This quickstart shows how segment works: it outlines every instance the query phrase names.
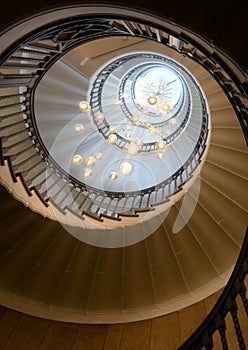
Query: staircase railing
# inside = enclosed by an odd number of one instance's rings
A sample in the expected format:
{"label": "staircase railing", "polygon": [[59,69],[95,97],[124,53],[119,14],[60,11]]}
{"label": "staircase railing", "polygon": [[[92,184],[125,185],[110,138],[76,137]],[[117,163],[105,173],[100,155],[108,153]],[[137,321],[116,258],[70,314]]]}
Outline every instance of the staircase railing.
{"label": "staircase railing", "polygon": [[243,307],[247,316],[248,316],[248,300],[246,294],[246,287],[244,282],[248,271],[248,228],[247,228],[242,247],[237,261],[230,278],[220,297],[206,318],[195,331],[177,350],[195,350],[204,349],[209,350],[214,348],[214,339],[213,337],[216,332],[219,332],[223,350],[231,349],[228,345],[228,338],[226,334],[227,326],[226,320],[229,314],[231,315],[239,347],[241,350],[246,349],[244,338],[242,333],[240,321],[238,315],[238,310],[237,297],[240,295]]}
{"label": "staircase railing", "polygon": [[[206,49],[183,32],[178,35],[167,28],[156,27],[152,24],[138,22],[110,16],[110,18],[82,18],[68,19],[55,24],[51,24],[20,39],[3,52],[0,62],[0,91],[4,91],[0,99],[1,107],[0,120],[1,126],[0,157],[1,165],[6,158],[10,165],[14,180],[21,174],[28,185],[29,195],[35,188],[38,192],[39,185],[38,180],[43,181],[47,167],[61,177],[62,186],[64,186],[63,178],[68,180],[67,174],[64,174],[57,164],[53,164],[45,147],[39,137],[33,118],[32,101],[35,88],[39,81],[52,64],[72,48],[84,42],[102,37],[115,36],[129,36],[151,40],[170,47],[185,56],[197,62],[211,74],[221,86],[231,103],[240,123],[247,143],[248,143],[248,110],[246,104],[248,99],[247,84],[241,81],[216,51]],[[91,188],[83,186],[71,177],[67,187],[73,192],[73,196],[78,196],[78,190],[83,194],[79,198],[77,215],[89,214],[97,219],[106,214],[111,218],[119,219],[119,215],[145,210],[150,210],[153,198],[160,198],[160,203],[167,201],[175,193],[179,191],[195,169],[204,151],[206,133],[199,138],[197,145],[188,161],[169,178],[158,186],[147,189],[141,193],[129,193],[128,201],[122,192],[117,197],[112,193],[101,193]],[[99,196],[99,200],[94,203],[105,203],[105,199],[111,199],[112,204],[105,207],[88,205],[87,210],[79,210],[78,208],[86,208],[84,195],[86,190],[91,194]],[[21,150],[28,150],[29,145],[35,148],[38,156],[29,159],[30,153],[25,153],[25,159],[18,160]],[[50,192],[50,198],[45,194],[44,201],[55,200]],[[64,199],[62,204],[63,209],[69,207],[68,202]],[[22,171],[24,167],[24,162],[28,162],[28,171]],[[138,207],[131,207],[136,201],[139,194]],[[12,167],[13,155],[15,159],[15,172]],[[203,128],[207,129],[207,125],[203,122]],[[67,190],[62,198],[66,198]],[[23,117],[23,126],[20,122]]]}
{"label": "staircase railing", "polygon": [[[26,185],[28,194],[32,196],[32,191],[36,190],[45,205],[50,201],[61,210],[72,209],[78,216],[88,215],[102,221],[102,216],[106,216],[112,219],[119,219],[119,216],[137,216],[137,212],[151,209],[153,205],[169,201],[170,197],[181,190],[186,181],[190,179],[194,170],[198,165],[205,149],[208,133],[207,112],[204,104],[202,112],[202,129],[195,147],[191,155],[172,176],[159,184],[140,191],[129,192],[128,199],[123,192],[116,193],[95,189],[81,183],[63,171],[51,158],[39,135],[34,118],[33,101],[35,88],[45,73],[52,65],[57,60],[73,47],[89,40],[101,37],[131,35],[128,22],[111,19],[88,19],[84,18],[80,21],[67,21],[59,26],[50,26],[41,29],[39,33],[31,33],[3,53],[3,57],[0,61],[0,89],[1,99],[0,114],[1,162],[3,166],[7,159],[14,182],[20,174]],[[47,169],[51,169],[54,173],[54,189],[49,187],[50,191],[44,191],[40,188],[47,173]],[[158,33],[152,29],[147,31],[148,25],[143,33],[138,25],[136,36],[158,41]],[[66,191],[62,191],[64,196],[63,202],[58,198],[56,190],[57,180],[59,181],[64,189],[64,180],[67,181]],[[66,195],[70,191],[73,198],[77,197],[76,208],[71,206]],[[94,203],[85,200],[85,193],[94,197]],[[33,147],[36,151],[36,156],[28,153],[29,147]],[[167,139],[169,143],[175,135],[171,134]],[[20,153],[20,143],[24,151],[26,153]],[[78,37],[82,29],[84,34]],[[70,30],[76,35],[74,39]],[[107,202],[108,198],[111,203]]]}

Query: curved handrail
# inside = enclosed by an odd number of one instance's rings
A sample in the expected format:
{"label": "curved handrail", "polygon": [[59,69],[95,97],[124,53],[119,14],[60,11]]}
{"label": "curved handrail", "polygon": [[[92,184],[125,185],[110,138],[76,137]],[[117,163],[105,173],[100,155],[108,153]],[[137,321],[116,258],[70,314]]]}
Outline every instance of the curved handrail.
{"label": "curved handrail", "polygon": [[248,302],[245,294],[246,292],[246,288],[244,282],[245,278],[248,273],[248,226],[247,229],[241,250],[235,266],[228,282],[221,295],[208,315],[195,331],[177,350],[199,350],[203,348],[209,349],[213,349],[213,334],[217,331],[219,331],[221,340],[223,345],[223,349],[228,349],[228,340],[225,334],[226,327],[225,320],[226,316],[230,312],[232,316],[240,349],[246,349],[237,314],[237,305],[235,300],[238,294],[241,296],[246,313],[248,317]]}
{"label": "curved handrail", "polygon": [[[24,88],[23,94],[24,100],[20,101],[20,107],[24,108],[23,112],[27,130],[23,138],[29,135],[40,157],[39,162],[43,162],[54,170],[58,168],[57,172],[62,173],[58,165],[51,164],[49,159],[44,152],[44,148],[41,147],[42,141],[38,139],[34,132],[36,126],[31,122],[32,110],[31,110],[34,88],[45,72],[57,60],[63,55],[74,47],[79,44],[99,37],[99,29],[101,37],[123,35],[134,36],[159,42],[196,61],[200,64],[216,79],[231,102],[240,122],[247,143],[248,141],[248,130],[247,109],[242,102],[241,96],[246,96],[245,85],[241,83],[237,77],[216,52],[210,53],[197,42],[195,42],[183,32],[177,35],[167,28],[158,27],[153,24],[143,23],[134,19],[124,19],[119,16],[104,18],[99,16],[98,20],[91,18],[77,18],[64,20],[43,27],[18,41],[3,53],[3,58],[0,64],[5,68],[33,69],[32,73],[19,75],[6,73],[0,81],[0,85],[8,87],[15,86]],[[199,160],[204,150],[205,135],[200,135],[199,140],[200,146],[192,152],[193,157],[168,180],[172,185],[174,193],[180,190],[185,181],[182,174],[190,175],[195,168],[195,157]],[[172,195],[171,190],[164,196],[168,187],[168,182],[161,184],[160,189],[153,187],[142,192],[140,199],[140,208],[131,209],[144,209],[143,205],[148,208],[151,204],[151,192],[160,190],[165,201]],[[25,63],[21,62],[19,57],[14,54],[19,50],[26,53],[35,52],[41,55],[41,59],[25,57]],[[124,193],[119,193],[114,199],[120,202],[119,212],[127,209],[122,201]],[[86,188],[70,181],[67,186],[72,186],[77,194],[79,189],[84,192]],[[44,171],[34,164],[28,170],[35,168],[35,175],[30,176],[27,181]],[[113,194],[96,190],[95,194],[102,197],[109,195],[111,199]],[[170,38],[177,38],[179,44],[175,46]],[[129,198],[136,198],[138,193],[129,193]],[[88,193],[92,194],[95,190],[87,187]],[[11,57],[11,63],[4,66]],[[207,128],[207,123],[204,123],[204,128]]]}

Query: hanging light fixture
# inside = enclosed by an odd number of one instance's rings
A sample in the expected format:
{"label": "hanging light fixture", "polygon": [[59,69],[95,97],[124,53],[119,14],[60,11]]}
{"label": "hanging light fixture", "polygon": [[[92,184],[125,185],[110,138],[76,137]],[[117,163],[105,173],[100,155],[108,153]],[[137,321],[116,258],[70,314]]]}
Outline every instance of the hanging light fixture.
{"label": "hanging light fixture", "polygon": [[102,153],[99,152],[95,154],[95,159],[100,160],[101,160],[103,156]]}
{"label": "hanging light fixture", "polygon": [[158,131],[157,129],[153,127],[149,127],[148,131],[149,135],[156,135]]}
{"label": "hanging light fixture", "polygon": [[132,165],[128,162],[124,162],[120,164],[120,170],[123,174],[127,175],[127,174],[131,173],[132,169]]}
{"label": "hanging light fixture", "polygon": [[154,91],[157,92],[159,89],[158,84],[156,82],[152,82],[151,85]]}
{"label": "hanging light fixture", "polygon": [[110,133],[116,133],[116,131],[117,131],[115,126],[111,125],[111,127],[110,125],[108,129]]}
{"label": "hanging light fixture", "polygon": [[84,131],[84,127],[83,124],[79,123],[77,123],[76,125],[75,123],[74,130],[78,133],[80,133]]}
{"label": "hanging light fixture", "polygon": [[161,110],[163,104],[162,101],[158,101],[157,105],[156,103],[156,108],[157,110]]}
{"label": "hanging light fixture", "polygon": [[129,154],[134,155],[138,153],[139,148],[137,144],[133,142],[131,142],[128,146],[127,150]]}
{"label": "hanging light fixture", "polygon": [[159,160],[164,159],[164,153],[160,152],[157,154],[158,159],[161,159]]}
{"label": "hanging light fixture", "polygon": [[82,162],[82,158],[81,155],[77,154],[75,154],[72,159],[72,162],[77,165],[81,163]]}
{"label": "hanging light fixture", "polygon": [[134,123],[138,123],[140,120],[140,118],[138,114],[134,114],[132,117],[133,124]]}
{"label": "hanging light fixture", "polygon": [[100,112],[96,114],[96,120],[99,121],[103,121],[105,118],[104,114]]}
{"label": "hanging light fixture", "polygon": [[152,106],[156,105],[158,101],[157,97],[153,95],[152,95],[148,97],[147,100],[148,104]]}
{"label": "hanging light fixture", "polygon": [[86,112],[89,108],[89,103],[86,101],[81,101],[80,103],[79,101],[78,107],[79,105],[79,109],[83,112]]}
{"label": "hanging light fixture", "polygon": [[92,169],[88,168],[85,168],[84,173],[83,173],[85,178],[90,178],[93,174],[93,173]]}
{"label": "hanging light fixture", "polygon": [[162,111],[166,113],[170,111],[171,109],[170,105],[166,102],[164,104],[163,102],[161,107]]}
{"label": "hanging light fixture", "polygon": [[86,166],[90,166],[91,167],[95,165],[96,161],[95,157],[91,156],[90,156],[86,158],[85,163]]}
{"label": "hanging light fixture", "polygon": [[112,180],[116,180],[118,178],[118,174],[114,171],[110,173],[109,178]]}
{"label": "hanging light fixture", "polygon": [[135,141],[134,141],[136,145],[141,146],[143,145],[143,140],[140,138],[136,138]]}
{"label": "hanging light fixture", "polygon": [[115,105],[117,106],[121,105],[122,102],[118,99],[117,98],[114,102]]}
{"label": "hanging light fixture", "polygon": [[167,146],[166,141],[162,140],[158,140],[156,143],[156,148],[159,152],[160,151],[164,152],[166,150]]}
{"label": "hanging light fixture", "polygon": [[108,137],[108,142],[112,144],[116,143],[117,139],[117,135],[115,134],[110,134]]}
{"label": "hanging light fixture", "polygon": [[169,123],[172,125],[175,125],[177,122],[175,118],[171,118],[173,119],[170,119]]}

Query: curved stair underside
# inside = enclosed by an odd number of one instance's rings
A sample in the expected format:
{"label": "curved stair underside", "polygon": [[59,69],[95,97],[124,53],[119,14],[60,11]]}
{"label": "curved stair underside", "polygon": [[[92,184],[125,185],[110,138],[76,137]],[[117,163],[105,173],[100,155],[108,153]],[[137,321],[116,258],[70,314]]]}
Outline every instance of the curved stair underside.
{"label": "curved stair underside", "polygon": [[[14,96],[17,92],[7,87],[2,88],[2,96],[13,94],[9,99],[9,107],[3,106],[1,117],[1,134],[4,159],[1,169],[1,197],[0,272],[1,299],[3,305],[38,316],[75,322],[100,323],[114,323],[149,318],[177,310],[202,299],[223,287],[226,283],[234,265],[240,249],[247,224],[248,203],[246,194],[248,177],[247,160],[247,149],[241,128],[230,103],[222,90],[209,73],[197,63],[168,48],[162,48],[163,53],[183,64],[197,79],[207,98],[211,119],[211,127],[208,151],[204,159],[199,177],[200,187],[199,198],[194,186],[186,191],[183,197],[171,205],[168,214],[152,235],[135,244],[119,248],[104,248],[91,245],[78,240],[67,232],[54,218],[50,205],[31,188],[27,192],[22,176],[14,176],[13,171],[22,172],[29,161],[31,167],[37,156],[29,138],[20,141],[18,131],[26,132],[18,106],[20,96]],[[188,221],[187,211],[180,210],[186,196],[189,208],[195,205],[195,210]],[[21,152],[25,166],[15,163],[16,152]],[[65,71],[76,74],[72,62],[65,64]],[[172,233],[176,217],[181,228],[177,234]],[[140,222],[139,229],[142,237],[142,225],[149,225],[149,222]],[[94,60],[90,60],[88,69],[93,71]],[[153,47],[158,50],[157,44],[149,43],[149,50]],[[102,56],[94,63],[100,65]],[[23,202],[23,204],[12,197],[8,192]],[[65,88],[72,89],[69,83]],[[92,44],[88,44],[89,53]],[[75,226],[78,220],[74,216]]]}

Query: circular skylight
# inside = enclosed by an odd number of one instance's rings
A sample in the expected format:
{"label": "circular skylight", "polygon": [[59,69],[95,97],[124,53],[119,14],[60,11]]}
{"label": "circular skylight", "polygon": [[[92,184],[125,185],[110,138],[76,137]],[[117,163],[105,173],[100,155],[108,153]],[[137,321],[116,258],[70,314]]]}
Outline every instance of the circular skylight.
{"label": "circular skylight", "polygon": [[174,108],[178,102],[180,97],[182,94],[182,85],[179,77],[177,73],[173,69],[166,65],[150,65],[150,68],[146,68],[138,74],[137,79],[135,80],[133,89],[134,97],[137,107],[142,111],[147,108],[147,113],[150,117],[151,124],[152,123],[157,121],[153,119],[160,117],[161,121],[168,119],[170,114],[167,113]]}

